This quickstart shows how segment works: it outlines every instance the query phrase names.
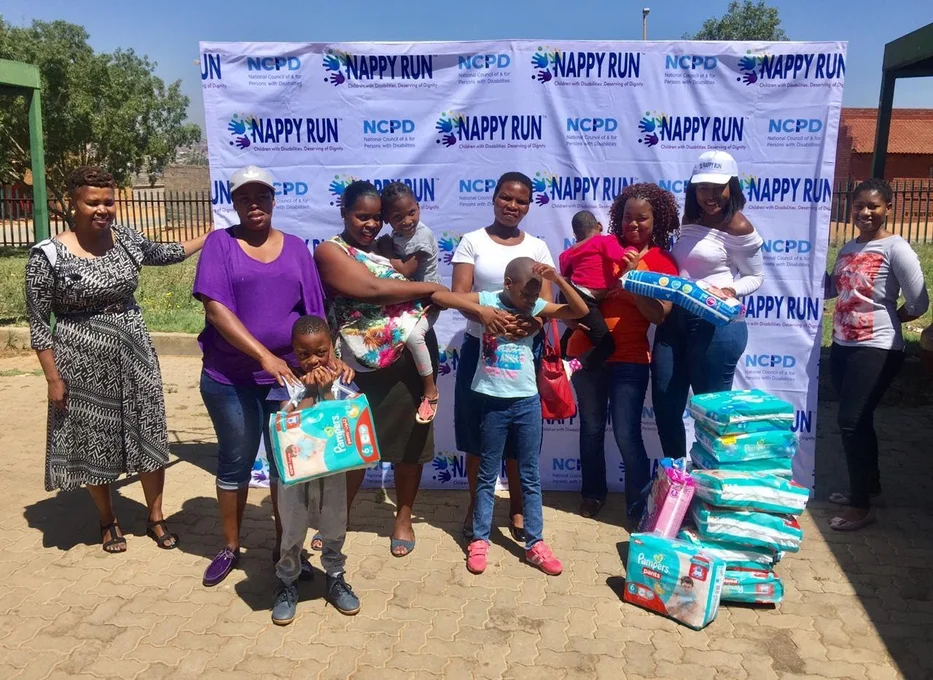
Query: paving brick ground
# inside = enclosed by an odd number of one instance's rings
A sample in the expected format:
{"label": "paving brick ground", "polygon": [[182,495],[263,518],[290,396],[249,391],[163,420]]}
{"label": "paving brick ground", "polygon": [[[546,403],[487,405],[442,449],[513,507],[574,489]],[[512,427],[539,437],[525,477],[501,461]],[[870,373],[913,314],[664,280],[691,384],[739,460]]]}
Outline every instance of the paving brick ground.
{"label": "paving brick ground", "polygon": [[[836,535],[824,530],[831,508],[816,502],[802,519],[806,535],[803,550],[781,562],[778,572],[786,584],[786,600],[778,609],[723,608],[714,623],[699,633],[619,601],[625,577],[620,554],[629,539],[621,524],[622,503],[614,496],[597,522],[577,517],[575,495],[546,493],[546,535],[567,568],[563,576],[550,579],[520,562],[521,549],[504,533],[494,533],[489,572],[477,577],[466,572],[459,532],[467,498],[460,492],[425,492],[419,497],[416,551],[408,558],[394,559],[387,550],[393,503],[381,493],[365,491],[354,509],[348,546],[350,581],[362,598],[362,612],[348,619],[323,604],[323,574],[302,589],[298,620],[285,629],[270,624],[272,534],[268,493],[255,491],[246,512],[243,567],[218,588],[205,589],[199,581],[209,556],[217,549],[219,531],[211,471],[213,434],[197,393],[198,360],[170,357],[163,358],[173,453],[166,490],[166,515],[181,538],[181,549],[163,553],[145,535],[142,489],[135,483],[120,484],[118,514],[128,534],[128,553],[114,557],[99,550],[96,518],[87,493],[49,494],[42,491],[45,385],[33,356],[0,358],[0,434],[5,461],[0,476],[0,568],[5,586],[0,593],[0,678],[90,677],[357,678],[624,678],[854,678],[872,680],[933,677],[933,520],[930,512],[933,433],[929,403],[918,397],[905,407],[884,407],[878,418],[886,449],[884,473],[890,505],[877,525],[858,535]],[[829,400],[822,401],[818,475],[821,490],[835,490],[842,464]],[[496,520],[505,526],[505,506],[500,504]]]}

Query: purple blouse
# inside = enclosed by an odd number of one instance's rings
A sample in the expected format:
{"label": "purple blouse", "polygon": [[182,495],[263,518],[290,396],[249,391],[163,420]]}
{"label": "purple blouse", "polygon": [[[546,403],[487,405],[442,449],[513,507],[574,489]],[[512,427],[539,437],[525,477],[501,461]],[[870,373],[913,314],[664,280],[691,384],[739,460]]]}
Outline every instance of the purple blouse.
{"label": "purple blouse", "polygon": [[[312,314],[324,317],[323,297],[321,283],[311,254],[304,242],[294,235],[285,234],[281,254],[273,262],[263,263],[248,256],[238,244],[231,228],[212,232],[206,241],[199,259],[193,286],[193,295],[202,302],[207,298],[217,301],[234,313],[256,340],[276,356],[283,359],[293,366],[297,364],[291,345],[291,328],[300,315]],[[213,379],[223,384],[242,385],[270,385],[276,380],[261,368],[259,363],[231,345],[209,322],[198,338],[202,350],[204,371]]]}

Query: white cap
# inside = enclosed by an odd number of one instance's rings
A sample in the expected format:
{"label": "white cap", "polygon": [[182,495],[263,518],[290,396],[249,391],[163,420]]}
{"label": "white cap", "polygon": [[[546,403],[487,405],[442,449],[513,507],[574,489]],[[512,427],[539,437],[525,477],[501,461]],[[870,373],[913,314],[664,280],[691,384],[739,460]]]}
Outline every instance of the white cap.
{"label": "white cap", "polygon": [[237,190],[247,184],[254,183],[266,186],[275,192],[274,181],[270,171],[251,165],[237,170],[231,175],[230,182],[230,191],[231,195]]}
{"label": "white cap", "polygon": [[735,159],[728,153],[724,151],[709,151],[703,153],[699,158],[693,169],[693,173],[690,180],[691,184],[706,183],[722,185],[728,183],[732,177],[738,177],[738,168]]}

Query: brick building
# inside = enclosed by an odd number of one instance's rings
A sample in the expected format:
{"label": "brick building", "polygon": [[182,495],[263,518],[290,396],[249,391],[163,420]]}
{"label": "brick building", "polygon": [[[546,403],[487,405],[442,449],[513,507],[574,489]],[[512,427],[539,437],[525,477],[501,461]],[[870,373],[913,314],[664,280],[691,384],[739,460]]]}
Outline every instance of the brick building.
{"label": "brick building", "polygon": [[[885,179],[933,179],[933,109],[894,109],[892,118],[885,172]],[[877,108],[842,108],[836,156],[835,178],[839,180],[852,179],[861,179],[871,176],[871,164],[874,148],[877,119]]]}

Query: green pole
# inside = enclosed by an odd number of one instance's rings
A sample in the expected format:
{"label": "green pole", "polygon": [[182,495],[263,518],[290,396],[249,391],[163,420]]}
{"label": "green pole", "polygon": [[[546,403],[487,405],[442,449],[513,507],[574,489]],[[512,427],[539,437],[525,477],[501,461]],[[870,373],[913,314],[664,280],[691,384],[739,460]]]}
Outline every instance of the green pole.
{"label": "green pole", "polygon": [[30,146],[31,165],[33,182],[34,237],[37,242],[50,237],[50,227],[43,144],[43,133],[41,109],[41,97],[39,89],[33,89],[31,93],[29,110]]}

